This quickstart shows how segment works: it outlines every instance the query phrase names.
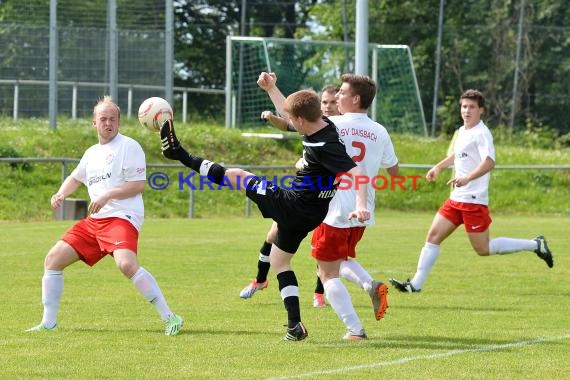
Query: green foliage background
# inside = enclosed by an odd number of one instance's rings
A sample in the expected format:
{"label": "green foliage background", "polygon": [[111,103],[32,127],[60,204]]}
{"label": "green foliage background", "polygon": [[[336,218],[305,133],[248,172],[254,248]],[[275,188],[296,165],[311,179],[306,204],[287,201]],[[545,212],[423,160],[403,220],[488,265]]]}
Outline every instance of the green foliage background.
{"label": "green foliage background", "polygon": [[[546,131],[570,143],[570,124],[565,112],[570,106],[570,2],[547,0],[524,1],[510,0],[444,2],[440,84],[438,93],[434,95],[434,82],[440,0],[368,0],[369,42],[379,44],[401,44],[410,46],[427,121],[431,123],[434,97],[438,100],[436,134],[447,131],[459,122],[456,105],[450,108],[447,99],[455,98],[469,87],[484,91],[488,101],[488,123],[508,130],[513,103],[516,107],[513,128],[517,131]],[[354,42],[356,33],[356,0],[305,0],[287,1],[249,0],[194,0],[174,2],[175,86],[223,90],[226,80],[225,59],[226,37],[240,35]],[[0,57],[0,79],[47,79],[47,32],[49,16],[49,0],[2,0],[0,8],[0,40],[6,47]],[[69,49],[76,62],[63,59],[60,63],[60,80],[106,81],[104,44],[106,29],[106,0],[98,0],[85,3],[69,0],[59,0],[58,5],[58,28],[65,31],[60,38],[60,48]],[[160,32],[164,27],[164,0],[117,0],[117,18],[121,39],[120,80],[134,84],[147,80],[147,84],[162,84],[164,71],[159,63],[148,58],[161,56],[140,48],[146,46],[161,46]],[[224,97],[190,93],[188,99],[190,113],[212,120],[223,120]],[[21,102],[33,97],[28,107],[38,106],[33,115],[47,113],[46,90],[32,89],[25,92],[22,87]],[[517,92],[513,97],[519,19],[524,4],[520,42]],[[286,74],[303,77],[311,69],[328,67],[322,62],[306,62],[308,66]],[[337,67],[343,71],[354,71],[354,60],[338,57]],[[10,32],[24,26],[44,28],[40,34],[28,31],[16,38]],[[13,89],[6,85],[1,100],[11,99]],[[73,42],[71,36],[91,36],[94,40]],[[87,52],[81,48],[98,45],[98,50]],[[5,100],[2,107],[9,113],[10,105]]]}
{"label": "green foliage background", "polygon": [[[227,129],[218,125],[204,124],[183,125],[177,122],[177,132],[186,147],[195,154],[231,166],[258,165],[290,166],[290,169],[269,170],[255,169],[256,174],[281,177],[295,172],[292,166],[301,153],[300,141],[242,137],[242,130]],[[570,170],[507,170],[495,169],[491,175],[490,206],[492,213],[539,214],[570,215]],[[46,120],[34,119],[14,121],[8,118],[0,118],[0,156],[80,158],[85,149],[96,142],[96,134],[88,120],[60,120],[57,130],[50,130]],[[47,220],[53,218],[49,202],[50,196],[57,190],[62,180],[62,164],[58,163],[0,164],[0,220]],[[147,218],[188,217],[190,193],[187,187],[178,190],[179,175],[188,176],[191,170],[161,157],[159,135],[142,129],[136,120],[123,119],[121,132],[139,140],[146,154],[149,175],[156,171],[165,172],[172,182],[166,190],[158,191],[147,188],[144,195]],[[406,190],[376,191],[378,209],[435,211],[448,196],[449,188],[445,185],[450,173],[443,173],[435,184],[419,179],[417,190],[411,190],[412,181],[406,181]],[[497,165],[570,165],[570,149],[562,147],[547,149],[532,148],[522,134],[516,145],[508,144],[499,137],[496,142]],[[401,164],[433,165],[445,157],[449,142],[447,138],[436,139],[396,134],[392,138]],[[194,216],[200,218],[216,216],[241,216],[245,215],[246,201],[242,192],[227,189],[195,191]],[[401,168],[401,175],[425,175],[427,169]],[[73,197],[87,199],[85,188],[81,187]],[[257,208],[252,205],[252,215],[258,215]],[[68,175],[75,165],[71,164],[67,169]],[[275,132],[272,128],[266,132]]]}

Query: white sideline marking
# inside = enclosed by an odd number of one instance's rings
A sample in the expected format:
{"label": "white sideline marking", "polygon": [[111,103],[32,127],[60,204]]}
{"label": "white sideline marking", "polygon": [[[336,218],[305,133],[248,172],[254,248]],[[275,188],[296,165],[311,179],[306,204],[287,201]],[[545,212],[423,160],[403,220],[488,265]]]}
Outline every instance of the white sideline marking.
{"label": "white sideline marking", "polygon": [[512,343],[480,347],[481,348],[454,350],[438,354],[423,355],[403,358],[395,360],[367,364],[320,371],[316,371],[281,377],[273,377],[267,379],[269,380],[284,380],[288,379],[301,378],[355,371],[364,369],[402,364],[419,360],[425,360],[443,358],[468,353],[472,353],[494,351],[505,349],[525,346],[540,343],[562,340],[570,338],[570,333],[561,336],[553,337],[540,338]]}

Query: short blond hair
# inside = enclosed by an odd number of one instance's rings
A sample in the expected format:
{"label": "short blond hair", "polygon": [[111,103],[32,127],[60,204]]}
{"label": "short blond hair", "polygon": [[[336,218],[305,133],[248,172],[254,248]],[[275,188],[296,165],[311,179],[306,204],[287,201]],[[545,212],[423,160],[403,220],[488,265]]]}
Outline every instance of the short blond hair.
{"label": "short blond hair", "polygon": [[103,97],[99,98],[93,109],[93,118],[95,118],[96,112],[98,107],[104,105],[110,105],[116,108],[118,115],[119,119],[120,117],[120,110],[119,106],[115,103],[110,95],[104,95]]}

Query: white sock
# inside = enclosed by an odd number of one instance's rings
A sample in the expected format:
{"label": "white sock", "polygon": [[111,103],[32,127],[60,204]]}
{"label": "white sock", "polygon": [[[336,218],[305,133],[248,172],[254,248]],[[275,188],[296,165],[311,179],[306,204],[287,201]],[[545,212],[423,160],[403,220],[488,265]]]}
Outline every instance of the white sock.
{"label": "white sock", "polygon": [[42,321],[42,325],[47,328],[51,328],[56,325],[61,296],[63,289],[63,272],[54,270],[45,270],[42,280],[42,301],[44,308]]}
{"label": "white sock", "polygon": [[513,253],[523,251],[535,251],[538,247],[537,242],[533,240],[521,239],[515,239],[511,238],[499,237],[489,241],[489,255],[500,254],[498,255]]}
{"label": "white sock", "polygon": [[357,315],[352,303],[350,295],[342,282],[339,278],[334,278],[328,280],[323,284],[327,300],[339,318],[351,332],[358,333],[363,329],[362,324]]}
{"label": "white sock", "polygon": [[426,242],[420,253],[417,269],[416,273],[411,281],[410,281],[413,287],[418,290],[422,289],[423,286],[429,274],[439,255],[440,251],[440,246]]}
{"label": "white sock", "polygon": [[144,268],[140,267],[131,279],[134,285],[141,294],[152,304],[153,304],[163,320],[167,320],[173,313],[169,307],[154,277],[147,271]]}
{"label": "white sock", "polygon": [[341,262],[339,271],[339,275],[345,279],[360,286],[362,288],[367,292],[369,292],[371,288],[371,283],[373,280],[369,273],[354,259],[350,259]]}

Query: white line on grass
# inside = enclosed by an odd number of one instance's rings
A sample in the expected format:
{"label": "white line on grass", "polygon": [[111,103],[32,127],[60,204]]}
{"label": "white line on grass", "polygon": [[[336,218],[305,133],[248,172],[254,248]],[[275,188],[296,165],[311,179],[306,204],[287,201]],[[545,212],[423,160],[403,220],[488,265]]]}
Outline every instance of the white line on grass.
{"label": "white line on grass", "polygon": [[512,343],[488,346],[478,348],[457,350],[452,350],[444,353],[406,357],[396,360],[373,363],[355,366],[319,371],[310,372],[287,376],[281,377],[273,377],[267,380],[284,380],[289,379],[310,377],[322,375],[336,374],[346,372],[356,371],[370,368],[397,365],[419,360],[425,360],[443,358],[468,353],[472,353],[494,351],[546,342],[561,340],[570,338],[570,333],[561,336],[540,338]]}

